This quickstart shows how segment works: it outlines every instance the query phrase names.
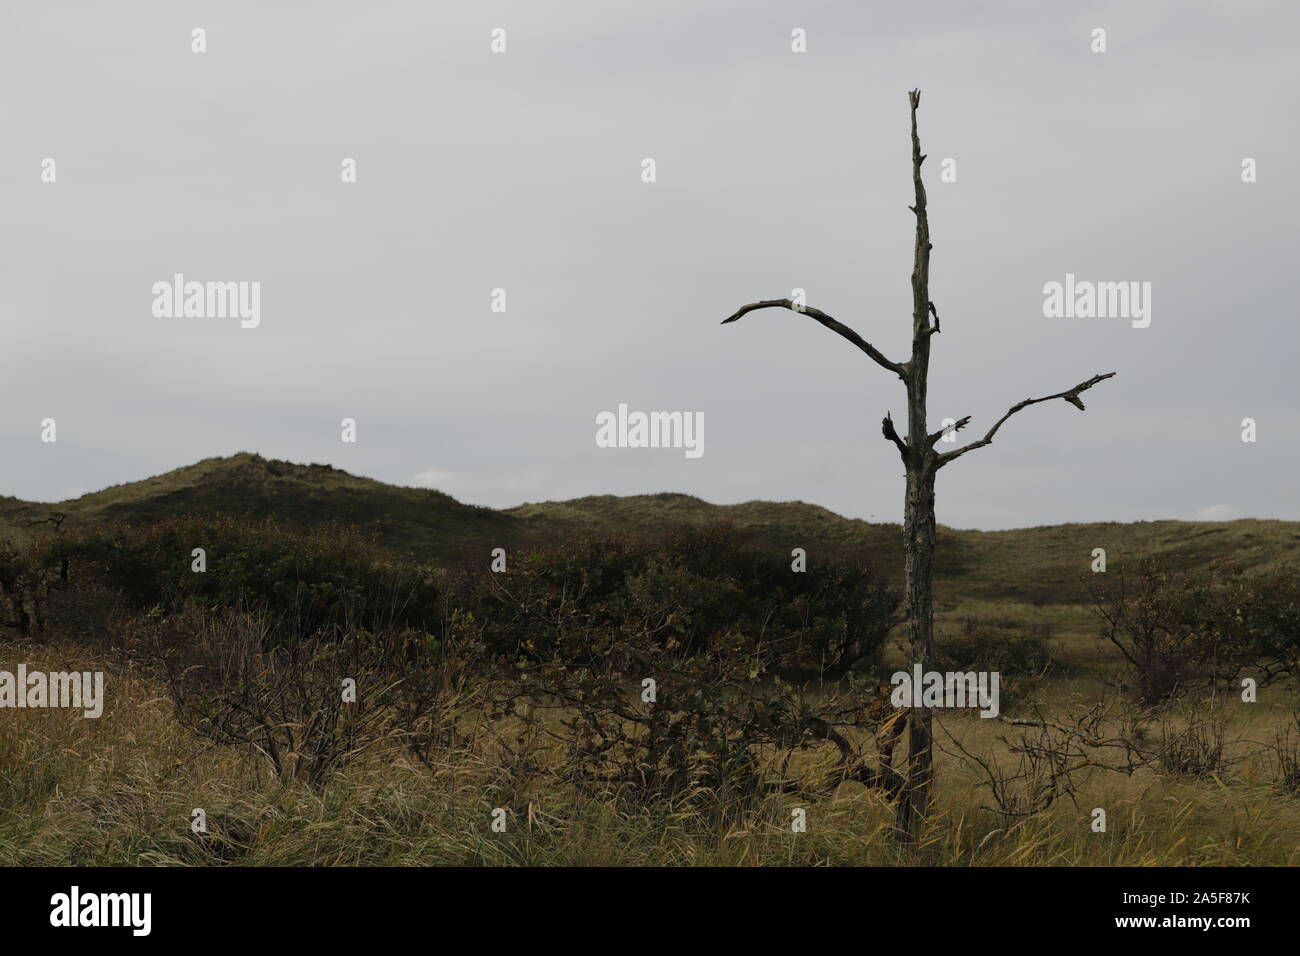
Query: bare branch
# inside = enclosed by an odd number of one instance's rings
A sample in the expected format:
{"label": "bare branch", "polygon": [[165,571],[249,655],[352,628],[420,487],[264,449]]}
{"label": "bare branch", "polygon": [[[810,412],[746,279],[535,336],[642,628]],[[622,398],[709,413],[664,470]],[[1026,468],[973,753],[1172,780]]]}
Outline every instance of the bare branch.
{"label": "bare branch", "polygon": [[851,342],[873,359],[877,364],[901,377],[905,375],[904,366],[889,360],[877,349],[851,329],[818,309],[806,306],[798,306],[789,298],[766,300],[744,305],[720,324],[727,324],[736,321],[750,312],[761,309],[778,307],[808,315],[824,326],[836,332]]}
{"label": "bare branch", "polygon": [[927,436],[928,445],[932,447],[940,439],[947,435],[950,431],[953,432],[959,431],[971,422],[971,416],[965,416],[948,428],[941,429]]}
{"label": "bare branch", "polygon": [[1081,410],[1085,410],[1085,406],[1079,398],[1079,394],[1106,379],[1113,377],[1115,372],[1095,376],[1071,389],[1044,397],[1024,400],[1011,407],[993,426],[984,437],[961,448],[938,456],[937,467],[941,467],[971,450],[990,444],[1003,423],[1013,415],[1023,409],[1032,405],[1057,399],[1063,399]]}
{"label": "bare branch", "polygon": [[898,448],[902,456],[905,463],[908,461],[909,451],[907,444],[898,434],[892,420],[892,414],[888,412],[882,421],[882,433],[885,438],[893,442]]}
{"label": "bare branch", "polygon": [[928,304],[929,311],[934,319],[934,325],[925,330],[927,335],[937,334],[941,332],[939,315],[936,306],[931,300]]}

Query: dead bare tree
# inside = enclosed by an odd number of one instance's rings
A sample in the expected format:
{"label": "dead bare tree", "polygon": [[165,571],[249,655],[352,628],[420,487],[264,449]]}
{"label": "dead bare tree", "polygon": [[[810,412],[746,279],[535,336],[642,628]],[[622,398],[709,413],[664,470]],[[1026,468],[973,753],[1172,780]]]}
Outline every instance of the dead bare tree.
{"label": "dead bare tree", "polygon": [[[939,315],[928,290],[931,243],[921,168],[926,156],[921,152],[916,115],[920,100],[920,90],[910,91],[912,159],[915,204],[910,206],[916,221],[914,267],[911,278],[913,297],[911,360],[901,363],[892,361],[853,330],[820,310],[786,299],[765,300],[743,306],[722,322],[727,325],[756,310],[779,307],[805,314],[850,341],[878,365],[900,378],[905,387],[908,405],[907,437],[899,436],[889,413],[882,420],[882,434],[897,447],[906,469],[905,515],[904,519],[905,571],[911,657],[929,671],[934,657],[932,580],[935,543],[934,491],[936,474],[941,468],[970,451],[990,444],[1008,418],[1032,405],[1061,398],[1083,411],[1080,394],[1116,373],[1095,376],[1063,392],[1021,401],[1011,407],[980,439],[943,454],[934,447],[948,430],[928,431],[926,416],[928,372],[932,336],[940,332]],[[932,716],[929,708],[913,708],[908,716],[908,745],[905,783],[900,792],[896,814],[897,828],[904,841],[915,842],[919,824],[926,814],[933,776]],[[967,415],[952,426],[959,431],[971,421]]]}

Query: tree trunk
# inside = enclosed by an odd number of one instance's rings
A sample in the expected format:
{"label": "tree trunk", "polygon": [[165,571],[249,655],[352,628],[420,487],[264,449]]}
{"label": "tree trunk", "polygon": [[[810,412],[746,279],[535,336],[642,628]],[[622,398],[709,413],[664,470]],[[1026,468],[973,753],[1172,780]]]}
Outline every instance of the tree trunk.
{"label": "tree trunk", "polygon": [[[909,613],[908,622],[912,662],[921,664],[923,672],[931,670],[934,650],[933,635],[933,563],[935,543],[934,470],[927,462],[920,473],[908,470],[904,526],[905,546],[905,581]],[[907,723],[909,733],[906,781],[896,811],[896,823],[899,835],[905,842],[915,842],[917,830],[927,811],[929,795],[933,779],[932,752],[932,714],[928,707],[912,707],[908,714]]]}
{"label": "tree trunk", "polygon": [[[928,277],[931,248],[926,195],[920,172],[925,158],[921,151],[916,118],[920,95],[918,90],[910,93],[911,128],[916,228],[911,282],[913,293],[913,351],[905,376],[908,398],[908,433],[904,458],[906,466],[906,493],[904,519],[905,581],[908,605],[911,660],[930,671],[933,654],[933,561],[935,542],[934,489],[936,462],[927,433],[927,397],[931,334],[937,330],[937,316],[929,300]],[[932,715],[928,708],[912,707],[907,718],[909,737],[906,783],[896,810],[897,829],[904,842],[915,843],[918,828],[925,816],[932,779]],[[936,315],[934,328],[929,324],[932,313]]]}

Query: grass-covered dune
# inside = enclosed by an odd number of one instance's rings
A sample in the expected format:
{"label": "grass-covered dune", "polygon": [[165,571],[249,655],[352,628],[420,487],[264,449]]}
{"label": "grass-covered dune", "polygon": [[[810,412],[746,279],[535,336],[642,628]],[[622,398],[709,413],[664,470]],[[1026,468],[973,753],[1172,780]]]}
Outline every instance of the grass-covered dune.
{"label": "grass-covered dune", "polygon": [[[300,465],[245,453],[213,459],[53,505],[0,497],[0,534],[21,535],[32,521],[61,512],[69,529],[111,521],[141,523],[189,513],[270,519],[307,531],[330,523],[356,526],[382,547],[427,563],[485,561],[492,548],[548,545],[573,538],[650,531],[665,524],[726,521],[785,552],[803,546],[814,559],[818,554],[868,557],[887,578],[901,579],[902,560],[899,525],[844,518],[822,507],[801,502],[752,502],[719,506],[688,495],[591,496],[567,501],[532,503],[502,510],[466,505],[439,491],[390,485],[323,465]],[[941,606],[952,607],[964,601],[1010,600],[1034,605],[1079,602],[1081,576],[1090,572],[1093,549],[1105,548],[1110,561],[1135,556],[1161,556],[1190,571],[1228,558],[1245,567],[1269,568],[1293,559],[1300,544],[1300,522],[1245,519],[1228,522],[1167,521],[1071,524],[992,532],[939,528],[936,595]]]}

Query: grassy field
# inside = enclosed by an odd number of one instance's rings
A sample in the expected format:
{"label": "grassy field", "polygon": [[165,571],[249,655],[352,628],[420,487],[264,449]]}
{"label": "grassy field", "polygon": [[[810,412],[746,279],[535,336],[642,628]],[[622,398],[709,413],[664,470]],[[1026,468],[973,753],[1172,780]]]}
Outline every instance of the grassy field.
{"label": "grassy field", "polygon": [[[100,720],[56,710],[0,711],[0,865],[107,864],[603,864],[740,865],[785,864],[1100,865],[1300,864],[1300,797],[1279,782],[1300,748],[1295,719],[1300,697],[1294,684],[1274,686],[1249,706],[1232,697],[1188,700],[1150,724],[1149,733],[1174,735],[1192,719],[1222,720],[1223,758],[1212,773],[1188,773],[1154,765],[1128,775],[1085,769],[1076,792],[1036,816],[1013,820],[991,809],[987,782],[957,750],[1010,762],[1011,727],[973,717],[945,717],[938,723],[938,808],[914,852],[887,838],[893,815],[880,793],[849,781],[822,793],[815,784],[830,770],[832,754],[818,747],[797,753],[788,772],[808,785],[805,793],[772,793],[757,804],[717,800],[648,807],[612,795],[601,800],[541,778],[545,747],[522,759],[524,728],[509,718],[488,721],[470,712],[457,719],[456,744],[425,767],[395,748],[375,747],[319,789],[272,777],[264,759],[246,749],[215,745],[183,729],[159,675],[95,635],[53,635],[39,642],[0,628],[0,669],[104,670],[112,692]],[[304,529],[328,519],[359,526],[390,552],[432,563],[486,560],[491,546],[524,547],[547,540],[681,522],[728,520],[787,554],[792,547],[869,559],[895,579],[901,566],[897,526],[848,520],[809,504],[760,502],[718,507],[684,495],[594,497],[497,511],[466,506],[439,492],[388,486],[322,466],[300,466],[238,454],[51,506],[0,498],[0,538],[30,536],[33,521],[62,512],[65,528],[193,513],[270,517]],[[1300,523],[1244,520],[1226,523],[1163,522],[1056,526],[995,533],[940,529],[938,645],[981,626],[1046,637],[1057,665],[1016,687],[1020,708],[1066,713],[1114,693],[1122,671],[1114,648],[1099,639],[1082,584],[1097,546],[1111,558],[1157,554],[1194,570],[1228,558],[1251,569],[1275,567],[1294,558]],[[802,807],[808,814],[807,833],[791,833],[791,810]],[[194,834],[189,825],[194,808],[206,810],[209,833]],[[497,807],[507,810],[507,832],[493,832],[488,823]],[[1106,832],[1092,831],[1093,809],[1106,810]],[[896,643],[885,663],[903,661]]]}
{"label": "grassy field", "polygon": [[[951,733],[973,751],[999,753],[1006,728],[977,718],[945,719],[938,733],[939,804],[916,853],[903,856],[888,835],[893,813],[876,793],[850,782],[813,801],[783,793],[715,817],[688,806],[648,809],[549,786],[530,787],[511,760],[519,729],[506,723],[468,727],[460,745],[431,770],[381,750],[347,769],[324,791],[274,781],[263,762],[244,751],[212,746],[185,733],[175,721],[164,689],[126,664],[110,663],[111,704],[101,720],[86,720],[60,711],[9,711],[0,750],[0,865],[416,865],[763,865],[846,865],[912,862],[946,865],[1294,865],[1300,862],[1300,801],[1274,786],[1272,759],[1255,743],[1268,740],[1298,703],[1291,695],[1251,708],[1228,706],[1230,772],[1202,779],[1141,771],[1129,778],[1099,771],[1084,781],[1075,801],[1065,800],[1039,816],[1012,825],[982,808],[989,799],[978,778],[949,754]],[[3,657],[52,670],[106,666],[79,647],[5,643]],[[1063,680],[1045,688],[1045,699],[1064,705],[1091,688]],[[800,805],[808,810],[807,833],[791,833],[790,812]],[[197,836],[188,827],[195,807],[206,810],[209,834]],[[498,805],[509,812],[506,833],[490,831],[491,812]],[[797,772],[815,777],[827,755],[804,757]],[[1107,832],[1091,832],[1091,811],[1098,806],[1107,811]]]}

